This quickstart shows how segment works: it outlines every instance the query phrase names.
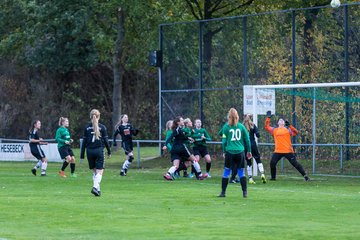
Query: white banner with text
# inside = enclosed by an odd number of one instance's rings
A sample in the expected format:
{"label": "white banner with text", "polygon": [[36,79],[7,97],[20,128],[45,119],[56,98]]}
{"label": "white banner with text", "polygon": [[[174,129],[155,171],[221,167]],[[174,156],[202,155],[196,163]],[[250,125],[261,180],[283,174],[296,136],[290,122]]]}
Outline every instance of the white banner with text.
{"label": "white banner with text", "polygon": [[[30,147],[28,143],[0,143],[0,161],[25,161],[36,160],[36,158],[31,154]],[[46,145],[41,145],[41,148],[49,162],[62,162],[62,160],[60,156],[58,151],[57,144],[55,143],[50,143]]]}

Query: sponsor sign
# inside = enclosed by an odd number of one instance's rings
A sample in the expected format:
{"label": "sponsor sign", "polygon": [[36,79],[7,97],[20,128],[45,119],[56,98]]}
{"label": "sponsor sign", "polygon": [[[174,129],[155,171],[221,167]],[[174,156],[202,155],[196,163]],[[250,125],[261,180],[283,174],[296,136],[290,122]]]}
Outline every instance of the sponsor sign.
{"label": "sponsor sign", "polygon": [[[30,147],[28,143],[0,143],[0,161],[17,161],[36,160],[36,158],[31,154]],[[41,145],[41,148],[49,162],[62,162],[62,160],[58,152],[57,145],[56,143],[50,143],[46,145]]]}

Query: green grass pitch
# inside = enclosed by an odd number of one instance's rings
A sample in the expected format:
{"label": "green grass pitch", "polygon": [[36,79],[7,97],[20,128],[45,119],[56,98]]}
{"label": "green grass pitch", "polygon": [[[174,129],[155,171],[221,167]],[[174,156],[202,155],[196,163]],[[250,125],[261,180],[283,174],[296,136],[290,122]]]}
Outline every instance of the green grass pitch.
{"label": "green grass pitch", "polygon": [[[172,182],[165,181],[162,176],[169,166],[169,160],[158,158],[143,162],[140,170],[133,165],[125,178],[118,175],[124,157],[122,152],[117,152],[108,163],[101,185],[102,197],[94,197],[90,192],[92,185],[91,173],[87,167],[87,163],[77,164],[77,178],[60,178],[57,173],[62,163],[49,163],[47,177],[33,176],[30,171],[35,162],[0,162],[0,239],[313,239],[360,239],[359,227],[360,217],[359,203],[360,195],[360,179],[335,177],[311,176],[312,181],[304,182],[300,175],[280,175],[277,181],[263,184],[256,177],[257,185],[248,185],[248,198],[243,200],[240,184],[229,184],[226,198],[217,198],[221,187],[222,163],[219,159],[212,172],[212,178],[202,181],[182,178]],[[65,172],[69,174],[69,167]]]}

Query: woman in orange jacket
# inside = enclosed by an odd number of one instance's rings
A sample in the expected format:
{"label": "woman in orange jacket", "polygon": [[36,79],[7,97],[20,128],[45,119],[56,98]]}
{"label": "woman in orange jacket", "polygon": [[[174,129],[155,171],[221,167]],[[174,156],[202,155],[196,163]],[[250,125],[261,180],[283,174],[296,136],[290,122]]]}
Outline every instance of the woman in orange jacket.
{"label": "woman in orange jacket", "polygon": [[293,126],[286,120],[280,118],[278,122],[278,127],[275,128],[270,126],[271,111],[267,111],[267,117],[265,121],[265,130],[269,132],[274,137],[275,145],[275,149],[271,159],[270,165],[271,171],[271,180],[276,180],[276,166],[279,160],[284,157],[301,173],[305,181],[309,181],[311,179],[307,176],[303,167],[296,159],[292,145],[291,140],[291,136],[296,136],[298,133],[297,129]]}

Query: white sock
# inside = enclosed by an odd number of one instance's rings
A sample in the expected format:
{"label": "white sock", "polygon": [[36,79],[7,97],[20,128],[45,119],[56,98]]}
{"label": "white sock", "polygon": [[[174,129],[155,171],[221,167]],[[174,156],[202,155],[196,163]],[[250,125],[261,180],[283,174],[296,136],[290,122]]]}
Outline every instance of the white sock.
{"label": "white sock", "polygon": [[168,171],[168,173],[172,174],[171,175],[175,172],[177,168],[174,166],[172,166]]}
{"label": "white sock", "polygon": [[41,166],[41,172],[44,173],[46,172],[47,166],[47,162],[43,162]]}
{"label": "white sock", "polygon": [[199,163],[194,161],[193,164],[194,167],[197,173],[200,173],[199,177],[200,176],[203,174],[201,174],[201,169]]}
{"label": "white sock", "polygon": [[128,169],[130,167],[131,163],[132,162],[130,162],[127,160],[126,160],[123,165],[122,168],[123,169]]}
{"label": "white sock", "polygon": [[102,174],[97,174],[98,182],[98,189],[97,187],[98,191],[100,191],[100,185],[102,178]]}
{"label": "white sock", "polygon": [[249,178],[250,177],[252,177],[252,166],[247,166],[247,170]]}
{"label": "white sock", "polygon": [[93,180],[93,187],[99,190],[100,188],[100,184],[102,177],[102,175],[98,173],[99,174],[96,174]]}
{"label": "white sock", "polygon": [[264,174],[264,168],[262,163],[258,163],[257,165],[258,165],[259,170],[261,174]]}
{"label": "white sock", "polygon": [[35,169],[37,169],[41,167],[42,163],[41,159],[40,161],[39,159],[37,163],[34,168]]}

